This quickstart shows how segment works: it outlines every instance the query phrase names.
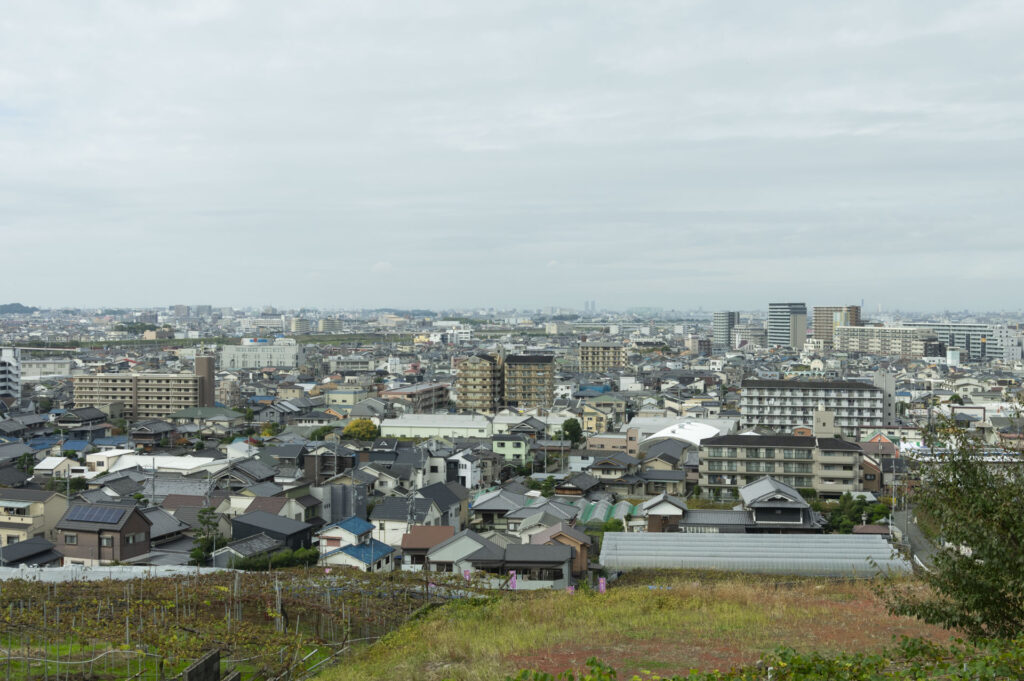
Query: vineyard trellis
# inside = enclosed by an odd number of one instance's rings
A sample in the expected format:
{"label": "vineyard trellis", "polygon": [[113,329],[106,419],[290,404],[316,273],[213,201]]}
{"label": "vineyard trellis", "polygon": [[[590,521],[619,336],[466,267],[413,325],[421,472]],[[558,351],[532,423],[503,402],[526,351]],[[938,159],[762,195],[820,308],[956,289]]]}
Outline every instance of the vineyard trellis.
{"label": "vineyard trellis", "polygon": [[279,681],[302,679],[338,659],[355,646],[373,641],[400,625],[421,608],[457,598],[475,597],[494,593],[484,581],[453,575],[401,572],[372,575],[351,570],[324,571],[321,567],[269,572],[225,572],[130,580],[48,582],[9,580],[0,583],[0,679],[136,679],[142,681],[170,679],[210,649],[221,649],[224,663],[243,671],[243,678]]}

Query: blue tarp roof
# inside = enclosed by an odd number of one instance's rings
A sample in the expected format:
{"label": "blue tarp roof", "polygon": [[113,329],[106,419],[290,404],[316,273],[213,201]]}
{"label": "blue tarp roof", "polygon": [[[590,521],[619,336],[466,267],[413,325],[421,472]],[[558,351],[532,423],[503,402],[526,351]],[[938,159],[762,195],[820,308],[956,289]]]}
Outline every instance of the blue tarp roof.
{"label": "blue tarp roof", "polygon": [[361,562],[368,565],[395,551],[392,547],[376,539],[371,539],[368,543],[345,546],[324,554],[324,558],[338,552],[343,552]]}
{"label": "blue tarp roof", "polygon": [[352,516],[337,523],[338,527],[354,534],[359,535],[373,530],[374,525],[363,519],[355,516]]}

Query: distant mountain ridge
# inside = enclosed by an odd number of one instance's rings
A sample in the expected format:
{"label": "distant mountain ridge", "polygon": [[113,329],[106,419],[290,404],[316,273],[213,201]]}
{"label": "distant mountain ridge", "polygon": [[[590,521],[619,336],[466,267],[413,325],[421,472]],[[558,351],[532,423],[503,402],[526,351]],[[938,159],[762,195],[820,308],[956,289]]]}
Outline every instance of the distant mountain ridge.
{"label": "distant mountain ridge", "polygon": [[7,304],[0,304],[0,314],[28,314],[39,310],[39,308],[33,307],[25,306],[20,303],[9,303]]}

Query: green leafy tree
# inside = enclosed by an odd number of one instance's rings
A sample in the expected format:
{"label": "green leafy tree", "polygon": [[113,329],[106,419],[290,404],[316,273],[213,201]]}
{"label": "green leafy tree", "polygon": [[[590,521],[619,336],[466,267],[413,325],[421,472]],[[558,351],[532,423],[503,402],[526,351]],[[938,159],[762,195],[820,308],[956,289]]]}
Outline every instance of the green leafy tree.
{"label": "green leafy tree", "polygon": [[554,476],[548,476],[540,485],[540,489],[542,496],[549,497],[553,495],[556,482]]}
{"label": "green leafy tree", "polygon": [[323,426],[317,428],[312,431],[310,435],[310,439],[314,441],[321,441],[325,440],[327,436],[335,429],[331,426]]}
{"label": "green leafy tree", "polygon": [[1024,631],[1024,515],[1021,511],[1024,500],[1024,463],[1018,460],[998,465],[982,460],[983,445],[976,434],[959,427],[951,421],[942,421],[934,431],[937,461],[922,464],[922,486],[913,496],[916,512],[927,515],[939,529],[944,542],[932,556],[932,570],[922,573],[921,580],[930,588],[924,591],[896,583],[883,593],[893,614],[914,616],[927,622],[961,630],[973,639],[1019,637]]}
{"label": "green leafy tree", "polygon": [[343,433],[346,438],[368,441],[375,440],[379,435],[379,430],[370,419],[356,419],[346,426]]}
{"label": "green leafy tree", "polygon": [[34,454],[30,452],[26,452],[16,459],[15,466],[16,468],[27,475],[31,475],[34,469],[36,463]]}
{"label": "green leafy tree", "polygon": [[203,565],[209,562],[213,550],[226,544],[226,539],[218,532],[218,520],[214,508],[208,507],[199,510],[197,515],[198,527],[194,540],[193,549],[189,552],[190,564],[197,565]]}
{"label": "green leafy tree", "polygon": [[613,518],[604,522],[602,526],[602,532],[622,532],[626,529],[623,522],[621,519]]}
{"label": "green leafy tree", "polygon": [[577,444],[583,441],[583,433],[582,428],[578,420],[574,418],[564,420],[561,427],[561,430],[565,439],[569,439],[572,443]]}
{"label": "green leafy tree", "polygon": [[73,495],[88,489],[88,481],[82,477],[71,477],[69,482],[67,478],[55,478],[51,477],[46,483],[45,488],[50,491],[54,491],[62,493],[67,493],[70,487],[70,494]]}

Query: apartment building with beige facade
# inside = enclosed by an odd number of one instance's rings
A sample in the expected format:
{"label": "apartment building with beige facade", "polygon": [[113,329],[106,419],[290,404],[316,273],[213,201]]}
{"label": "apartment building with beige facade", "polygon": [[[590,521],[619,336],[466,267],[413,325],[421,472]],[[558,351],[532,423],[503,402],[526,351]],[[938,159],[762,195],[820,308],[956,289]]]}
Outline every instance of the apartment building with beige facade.
{"label": "apartment building with beige facade", "polygon": [[503,369],[503,378],[504,382],[503,399],[505,406],[516,408],[527,408],[539,406],[549,407],[554,401],[554,357],[550,355],[511,355],[505,358]]}
{"label": "apartment building with beige facade", "polygon": [[122,407],[121,416],[130,420],[161,418],[190,407],[213,407],[215,382],[212,358],[197,357],[196,362],[197,373],[136,373],[132,372],[102,373],[77,376],[73,378],[73,394],[75,406],[103,408],[113,403],[120,403]]}
{"label": "apartment building with beige facade", "polygon": [[821,498],[834,499],[847,492],[862,491],[861,467],[863,452],[858,443],[835,438],[834,415],[827,411],[816,410],[812,436],[726,435],[704,439],[700,445],[699,484],[703,493],[729,498],[737,498],[739,488],[767,475],[798,489],[813,489]]}
{"label": "apartment building with beige facade", "polygon": [[456,382],[457,406],[459,410],[492,413],[503,407],[526,408],[551,405],[554,398],[554,358],[550,355],[493,355],[480,353],[456,363],[457,384]]}
{"label": "apartment building with beige facade", "polygon": [[823,348],[827,350],[833,347],[835,331],[837,327],[859,327],[861,323],[861,307],[856,305],[849,306],[815,306],[812,311],[812,333],[815,340],[821,341]]}
{"label": "apartment building with beige facade", "polygon": [[502,358],[486,354],[477,354],[456,362],[457,384],[457,406],[459,410],[493,413],[499,409],[503,396],[502,373]]}
{"label": "apartment building with beige facade", "polygon": [[450,404],[449,389],[449,383],[430,382],[428,383],[419,383],[386,390],[380,393],[380,397],[385,400],[401,402],[408,404],[413,413],[431,413],[448,410]]}
{"label": "apartment building with beige facade", "polygon": [[579,357],[580,371],[593,373],[606,371],[617,368],[623,368],[626,364],[626,349],[622,343],[612,342],[582,342],[579,347]]}
{"label": "apartment building with beige facade", "polygon": [[835,328],[834,349],[843,352],[855,352],[886,356],[908,358],[917,358],[926,357],[931,345],[937,343],[936,335],[931,329],[915,327],[842,326]]}

